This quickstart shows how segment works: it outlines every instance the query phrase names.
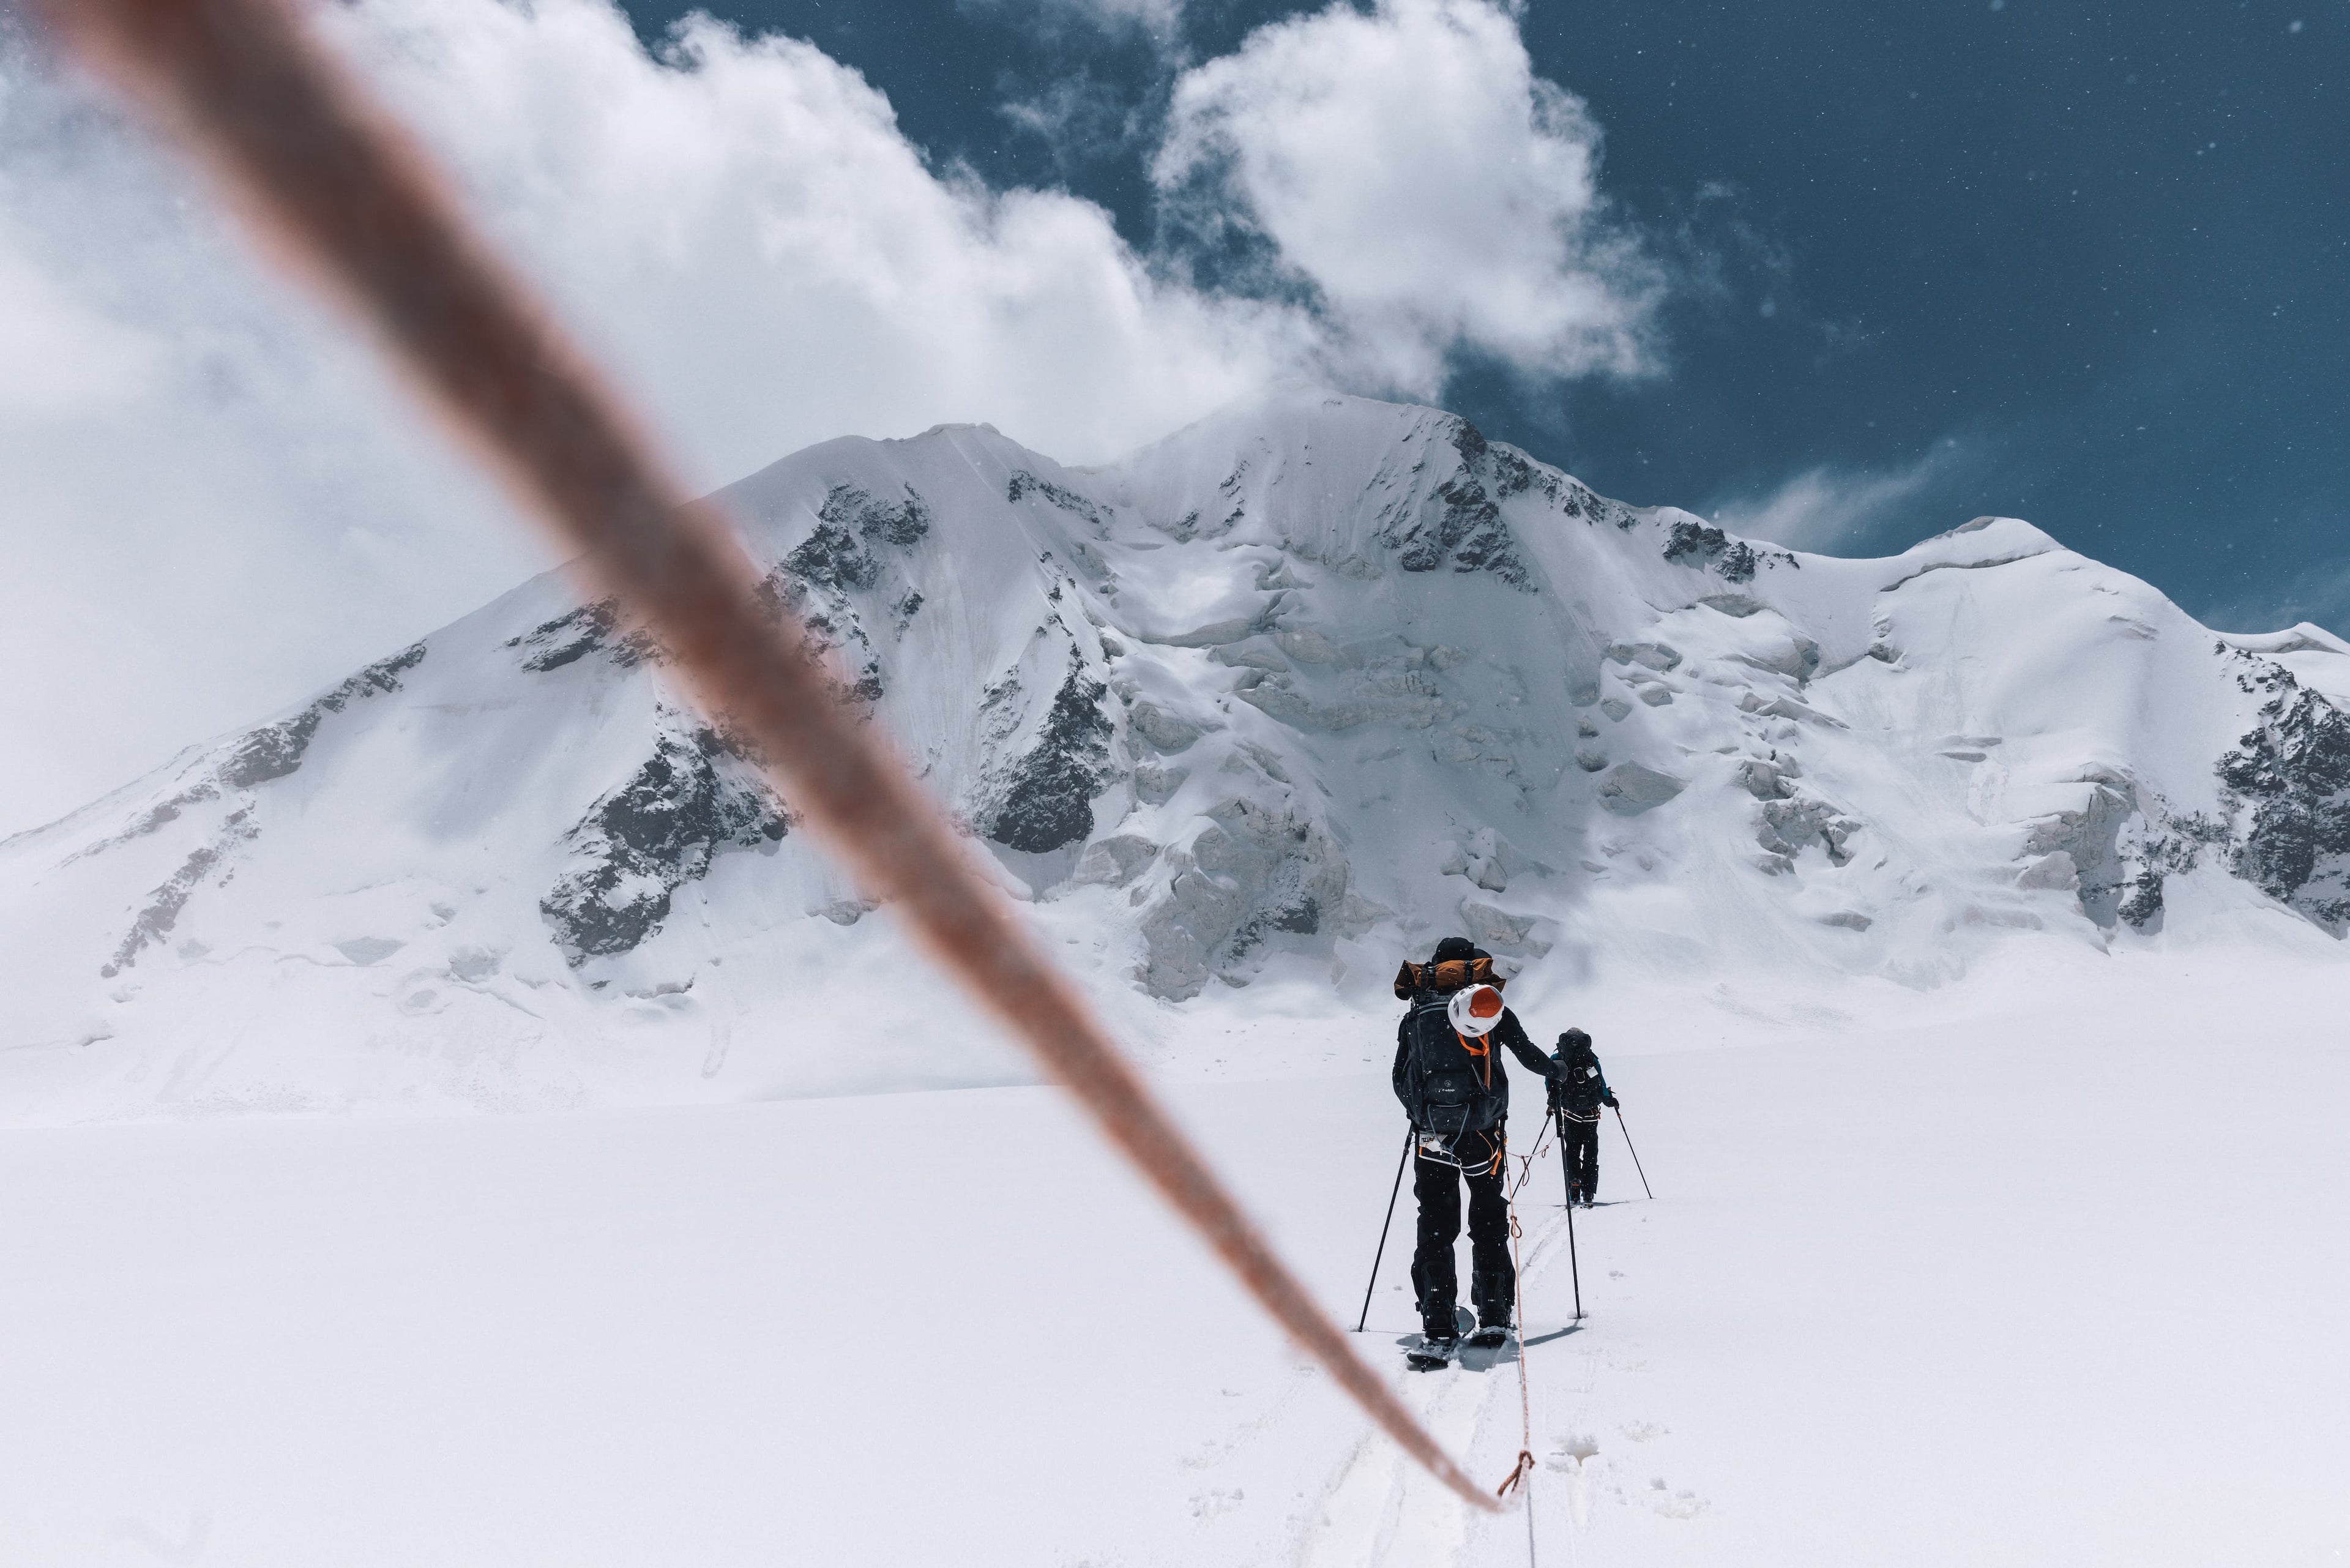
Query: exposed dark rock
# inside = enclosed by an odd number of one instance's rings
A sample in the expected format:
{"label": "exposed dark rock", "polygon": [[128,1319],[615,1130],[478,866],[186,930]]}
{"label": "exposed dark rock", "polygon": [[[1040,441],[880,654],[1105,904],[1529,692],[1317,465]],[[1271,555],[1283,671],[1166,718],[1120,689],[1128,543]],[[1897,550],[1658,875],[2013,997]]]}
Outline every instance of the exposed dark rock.
{"label": "exposed dark rock", "polygon": [[116,835],[96,842],[67,857],[65,865],[98,856],[123,844],[150,836],[180,817],[190,805],[220,797],[221,788],[216,773],[178,791],[142,813],[131,825]]}
{"label": "exposed dark rock", "polygon": [[870,543],[908,550],[919,544],[931,531],[931,514],[925,500],[910,485],[904,486],[902,500],[894,503],[877,500],[859,488],[844,484],[834,486],[818,513],[820,524],[840,527]]}
{"label": "exposed dark rock", "polygon": [[2115,907],[2116,916],[2141,931],[2159,931],[2164,916],[2167,877],[2194,869],[2206,848],[2228,846],[2232,840],[2229,823],[2198,815],[2163,818],[2162,832],[2148,831],[2143,842],[2126,851],[2117,891],[2126,891]]}
{"label": "exposed dark rock", "polygon": [[1609,523],[1627,532],[1636,525],[1640,518],[1637,512],[1622,504],[1599,495],[1576,482],[1570,480],[1553,486],[1545,486],[1546,492],[1552,493],[1561,512],[1566,516],[1581,516],[1593,523]]}
{"label": "exposed dark rock", "polygon": [[879,548],[910,549],[930,533],[931,515],[925,501],[909,485],[901,501],[881,502],[857,486],[835,485],[817,512],[817,527],[785,557],[784,566],[803,583],[837,594],[872,589],[880,583],[884,564]]}
{"label": "exposed dark rock", "polygon": [[804,582],[842,591],[870,589],[879,584],[881,564],[847,528],[833,522],[820,522],[817,527],[785,556],[785,566]]}
{"label": "exposed dark rock", "polygon": [[205,782],[176,794],[151,808],[120,836],[107,842],[110,845],[150,835],[176,819],[188,805],[217,797],[220,790],[214,783]]}
{"label": "exposed dark rock", "polygon": [[222,763],[218,776],[222,787],[242,790],[296,772],[327,715],[341,711],[353,701],[400,689],[399,676],[421,663],[427,651],[422,642],[367,667],[290,718],[249,732]]}
{"label": "exposed dark rock", "polygon": [[1244,920],[1234,935],[1232,947],[1235,957],[1245,956],[1270,933],[1283,931],[1311,936],[1320,929],[1321,911],[1319,899],[1309,892],[1300,892],[1274,908],[1256,912]]}
{"label": "exposed dark rock", "polygon": [[2251,813],[2232,856],[2232,870],[2339,937],[2350,929],[2350,719],[2324,696],[2302,687],[2282,665],[2247,659],[2262,668],[2239,672],[2240,685],[2275,693],[2260,710],[2261,723],[2217,764],[2220,779]]}
{"label": "exposed dark rock", "polygon": [[2150,867],[2142,870],[2132,885],[2129,896],[2119,904],[2117,910],[2118,917],[2137,929],[2159,929],[2156,924],[2164,912],[2165,877],[2159,869]]}
{"label": "exposed dark rock", "polygon": [[1492,448],[1473,426],[1455,421],[1451,441],[1461,455],[1461,467],[1437,485],[1429,503],[1409,516],[1391,514],[1382,519],[1380,540],[1399,552],[1398,566],[1409,572],[1430,572],[1449,566],[1456,572],[1488,572],[1523,591],[1536,591],[1532,574],[1519,553],[1488,482],[1504,495],[1532,483],[1533,468],[1513,453]]}
{"label": "exposed dark rock", "polygon": [[709,729],[660,732],[652,754],[628,782],[598,802],[565,840],[585,862],[563,877],[540,902],[541,912],[570,964],[631,950],[660,929],[678,888],[705,875],[721,852],[780,840],[787,832],[787,818],[762,784],[732,757],[724,740]]}
{"label": "exposed dark rock", "polygon": [[991,839],[1024,852],[1044,853],[1088,837],[1093,828],[1091,800],[1104,787],[1113,726],[1099,708],[1108,688],[1087,676],[1082,664],[1073,659],[1068,675],[1056,693],[1041,736],[1012,771],[1009,785],[986,833]]}
{"label": "exposed dark rock", "polygon": [[657,652],[650,634],[639,630],[618,638],[619,616],[617,602],[608,598],[568,611],[504,644],[508,648],[526,647],[532,650],[522,665],[525,670],[542,674],[567,666],[592,653],[605,652],[619,668],[631,668]]}
{"label": "exposed dark rock", "polygon": [[1733,540],[1718,527],[1684,519],[1671,524],[1662,554],[1669,562],[1709,567],[1727,582],[1750,583],[1762,566],[1800,566],[1794,555],[1780,550],[1759,551],[1743,540]]}
{"label": "exposed dark rock", "polygon": [[[762,580],[758,597],[773,617],[795,618],[807,635],[810,653],[848,665],[849,678],[834,682],[837,694],[845,701],[868,705],[879,701],[886,689],[880,664],[852,594],[879,587],[886,574],[889,551],[909,551],[929,535],[932,517],[925,500],[909,484],[899,502],[880,501],[854,485],[835,485],[817,512],[817,527]],[[920,591],[909,587],[887,606],[899,634],[925,602]]]}
{"label": "exposed dark rock", "polygon": [[100,967],[101,978],[113,978],[133,963],[143,949],[168,937],[193,891],[221,866],[236,845],[252,840],[256,831],[251,820],[250,805],[229,815],[212,842],[197,846],[172,877],[151,893],[147,906],[139,914],[109,961]]}
{"label": "exposed dark rock", "polygon": [[[400,677],[423,661],[428,648],[421,642],[363,669],[287,719],[251,731],[234,743],[211,773],[147,809],[127,828],[75,854],[68,862],[96,856],[119,846],[151,835],[177,820],[192,805],[219,798],[224,792],[247,789],[296,773],[327,717],[343,711],[352,701],[400,689]],[[255,830],[241,809],[228,822],[244,825],[235,837],[250,837]],[[172,919],[194,885],[192,881],[169,907]],[[118,955],[118,962],[129,962],[128,956]]]}
{"label": "exposed dark rock", "polygon": [[1055,506],[1083,519],[1106,536],[1110,521],[1106,511],[1091,500],[1023,470],[1013,472],[1007,486],[1006,501],[1015,504],[1030,493],[1037,494]]}
{"label": "exposed dark rock", "polygon": [[[804,647],[812,658],[851,666],[850,679],[829,682],[837,699],[869,707],[884,694],[885,684],[878,657],[851,598],[835,585],[817,586],[785,564],[772,570],[759,584],[756,598],[775,620],[794,619],[805,636]],[[916,609],[920,607],[919,595],[910,595]]]}

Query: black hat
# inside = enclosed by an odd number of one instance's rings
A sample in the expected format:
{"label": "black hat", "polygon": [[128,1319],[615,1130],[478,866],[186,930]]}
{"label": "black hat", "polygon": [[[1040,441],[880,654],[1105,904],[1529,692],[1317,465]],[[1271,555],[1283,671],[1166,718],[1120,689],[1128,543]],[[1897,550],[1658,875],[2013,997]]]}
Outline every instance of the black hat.
{"label": "black hat", "polygon": [[1455,961],[1467,961],[1477,956],[1477,949],[1471,940],[1460,935],[1441,940],[1437,945],[1430,961],[1439,963]]}
{"label": "black hat", "polygon": [[1558,1037],[1559,1048],[1588,1048],[1591,1044],[1591,1037],[1580,1028],[1570,1028]]}

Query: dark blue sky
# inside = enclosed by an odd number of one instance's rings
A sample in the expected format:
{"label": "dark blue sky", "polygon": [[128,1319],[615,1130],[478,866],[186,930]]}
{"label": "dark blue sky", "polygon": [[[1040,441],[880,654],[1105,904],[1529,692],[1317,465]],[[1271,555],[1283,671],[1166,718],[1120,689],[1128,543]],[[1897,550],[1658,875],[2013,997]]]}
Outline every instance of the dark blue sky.
{"label": "dark blue sky", "polygon": [[[1668,308],[1670,373],[1649,383],[1530,384],[1464,363],[1444,401],[1485,427],[1625,499],[1710,508],[1766,494],[1797,473],[1923,474],[1912,493],[1866,521],[1839,549],[1875,554],[1987,511],[2027,515],[2068,544],[2147,577],[2200,617],[2239,630],[2307,618],[2350,633],[2350,312],[2343,299],[2350,271],[2350,6],[2342,0],[2151,0],[2092,7],[2047,0],[1677,4],[1670,0],[1533,1],[1521,22],[1536,69],[1586,100],[1608,136],[1603,188],[1674,257],[1719,279]],[[1146,168],[1170,78],[1167,49],[1138,31],[1103,33],[1041,0],[722,0],[707,8],[742,26],[810,38],[889,94],[907,134],[941,165],[962,161],[993,184],[1061,185],[1104,203],[1138,247],[1152,246],[1156,219]],[[1298,7],[1196,0],[1184,10],[1180,51],[1194,60],[1229,52],[1251,27]],[[1002,107],[1075,84],[1093,106],[1092,135],[1057,147],[1019,129]],[[664,0],[629,0],[649,38],[689,7]]]}

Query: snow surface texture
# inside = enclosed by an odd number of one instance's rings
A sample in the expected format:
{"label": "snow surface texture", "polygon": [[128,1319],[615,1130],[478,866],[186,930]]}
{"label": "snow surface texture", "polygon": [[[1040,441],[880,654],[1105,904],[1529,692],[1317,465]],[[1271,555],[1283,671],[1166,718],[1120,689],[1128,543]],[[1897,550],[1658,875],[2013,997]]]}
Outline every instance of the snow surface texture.
{"label": "snow surface texture", "polygon": [[[9,1563],[78,1568],[400,1568],[443,1564],[1110,1568],[1522,1568],[1524,1519],[1474,1517],[1367,1428],[1051,1092],[1020,1088],[505,1117],[273,1119],[27,1130],[0,1141],[0,1507]],[[1587,1014],[1659,1199],[1644,1203],[1613,1120],[1602,1132],[1599,1209],[1576,1217],[1586,1321],[1573,1331],[1556,1158],[1544,1158],[1523,1201],[1538,1560],[1548,1568],[2322,1567],[2350,1548],[2340,1457],[2350,1449],[2350,1251],[2339,1244],[2350,1170],[2338,973],[2240,945],[2080,961],[2052,944],[2011,943],[1977,968],[1965,1017],[1798,1024],[1766,991],[1612,996]],[[1356,1321],[1402,1134],[1378,1039],[1340,1021],[1197,1018],[1175,1104],[1333,1313]],[[1517,1369],[1406,1373],[1408,1196],[1359,1344],[1482,1480],[1498,1481],[1519,1449]],[[1516,1147],[1529,1146],[1540,1097],[1519,1094]]]}
{"label": "snow surface texture", "polygon": [[[1887,560],[1833,560],[1731,537],[1686,512],[1620,505],[1437,410],[1291,392],[1217,416],[1109,468],[1069,471],[982,426],[811,448],[724,491],[768,581],[836,659],[842,691],[882,723],[1142,1051],[1165,1056],[1202,1000],[1303,995],[1377,1025],[1398,957],[1463,930],[1524,971],[1514,995],[1537,1003],[1596,983],[1686,987],[1765,973],[1825,996],[1843,987],[1933,990],[2026,934],[2091,955],[2156,942],[2182,920],[2334,956],[2350,913],[2350,649],[2318,628],[2228,638],[2019,520],[1982,518]],[[200,750],[61,822],[0,845],[0,936],[11,956],[12,1006],[0,1028],[0,1117],[20,1123],[244,1112],[725,1101],[1024,1080],[983,1030],[938,1026],[956,1004],[772,798],[739,744],[685,709],[653,649],[551,576],[533,582],[275,722]]]}

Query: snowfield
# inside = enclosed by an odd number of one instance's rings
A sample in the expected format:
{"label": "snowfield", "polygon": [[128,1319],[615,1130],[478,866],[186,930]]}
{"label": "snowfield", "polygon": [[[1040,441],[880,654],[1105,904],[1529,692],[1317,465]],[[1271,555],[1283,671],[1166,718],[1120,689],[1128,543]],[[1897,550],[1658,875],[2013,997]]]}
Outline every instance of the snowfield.
{"label": "snowfield", "polygon": [[[1404,1464],[1262,1321],[1048,1090],[1010,1087],[710,1106],[443,1119],[321,1117],[26,1131],[0,1146],[1,1500],[12,1562],[49,1564],[1514,1564],[1524,1561],[1524,1517],[1479,1520]],[[1555,1156],[1523,1194],[1539,1561],[1555,1564],[2324,1564],[2349,1550],[2350,1359],[2338,1322],[2350,1279],[2339,1218],[2350,1189],[2338,968],[2219,946],[1983,973],[1965,1015],[1767,1025],[1729,1010],[1765,998],[1617,992],[1599,1044],[1659,1197],[1644,1203],[1613,1125],[1603,1146],[1602,1207],[1577,1218],[1586,1320],[1573,1331]],[[1221,1013],[1196,1025],[1174,1098],[1334,1313],[1354,1321],[1402,1133],[1378,1033]],[[1414,1324],[1393,1239],[1363,1344],[1482,1477],[1506,1474],[1520,1440],[1515,1369],[1408,1374],[1394,1345]]]}
{"label": "snowfield", "polygon": [[[983,426],[811,448],[725,491],[774,597],[832,652],[843,694],[886,728],[1336,1314],[1355,1320],[1405,1130],[1388,1087],[1396,964],[1461,931],[1495,951],[1533,1037],[1591,1030],[1657,1190],[1647,1201],[1610,1125],[1600,1207],[1578,1220],[1585,1320],[1575,1324],[1555,1153],[1522,1193],[1534,1543],[1545,1564],[2324,1564],[2350,1558],[2345,1044],[2350,920],[2350,646],[2317,628],[2221,633],[2019,519],[1981,518],[1880,561],[1805,556],[1603,496],[1439,411],[1292,392],[1222,414],[1106,469],[1067,470]],[[679,701],[655,649],[548,577],[51,826],[0,843],[0,1563],[313,1564],[1511,1564],[1525,1560],[1527,1516],[1472,1517],[1378,1440],[803,835],[739,742]],[[1478,1474],[1500,1481],[1520,1449],[1519,1363],[1408,1375],[1409,1199],[1401,1203],[1362,1344]],[[1541,1096],[1522,1085],[1514,1147],[1535,1147]]]}

